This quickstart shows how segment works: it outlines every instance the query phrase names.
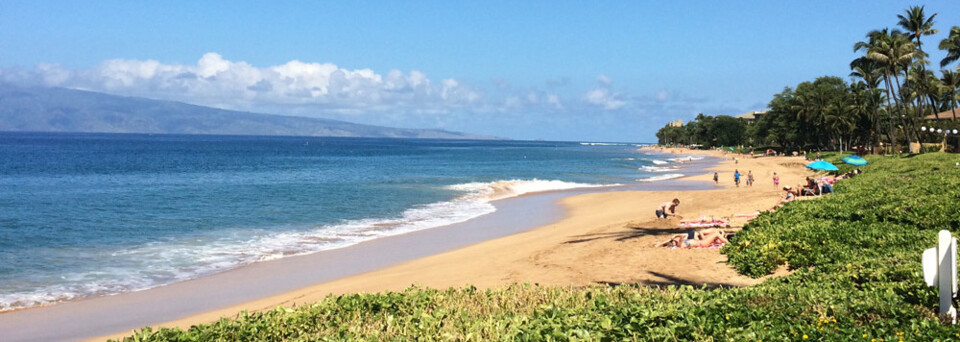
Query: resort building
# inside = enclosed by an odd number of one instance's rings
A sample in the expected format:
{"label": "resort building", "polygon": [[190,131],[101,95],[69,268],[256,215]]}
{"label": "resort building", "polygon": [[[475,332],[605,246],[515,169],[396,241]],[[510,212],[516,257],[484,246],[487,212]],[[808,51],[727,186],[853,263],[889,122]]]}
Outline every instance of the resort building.
{"label": "resort building", "polygon": [[683,120],[676,120],[674,121],[670,121],[667,125],[667,126],[672,127],[683,127]]}
{"label": "resort building", "polygon": [[746,113],[745,113],[735,116],[736,118],[743,119],[748,123],[752,123],[757,121],[762,115],[766,114],[767,111],[751,111]]}
{"label": "resort building", "polygon": [[[948,111],[941,112],[935,115],[931,114],[925,117],[926,120],[940,120],[954,120],[955,118],[955,114],[953,110],[946,110]],[[956,114],[957,117],[960,117],[960,109],[957,109]]]}

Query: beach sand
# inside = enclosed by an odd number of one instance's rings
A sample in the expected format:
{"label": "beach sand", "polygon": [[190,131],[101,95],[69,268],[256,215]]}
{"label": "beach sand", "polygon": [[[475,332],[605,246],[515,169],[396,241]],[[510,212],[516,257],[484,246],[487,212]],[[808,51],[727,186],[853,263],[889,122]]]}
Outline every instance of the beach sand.
{"label": "beach sand", "polygon": [[[777,204],[783,191],[772,184],[773,172],[780,174],[780,185],[796,185],[812,174],[805,169],[802,157],[751,157],[708,151],[665,149],[666,153],[703,154],[725,158],[709,171],[719,171],[720,181],[715,190],[693,191],[633,191],[589,193],[559,199],[566,212],[561,220],[530,230],[357,275],[318,284],[272,296],[159,324],[159,326],[188,328],[193,325],[215,321],[222,317],[235,317],[241,311],[269,310],[279,305],[290,306],[318,301],[330,294],[365,292],[399,291],[414,285],[436,288],[471,285],[483,288],[504,286],[513,283],[533,283],[549,286],[583,286],[595,284],[639,283],[653,285],[688,284],[714,286],[747,286],[764,281],[738,275],[717,248],[681,249],[654,247],[655,243],[686,231],[679,219],[657,220],[653,214],[659,204],[677,198],[682,201],[676,212],[687,219],[731,217],[731,231],[737,231],[748,219],[734,217],[771,209]],[[711,173],[685,178],[697,182],[713,182]],[[751,188],[745,185],[747,171],[752,171],[757,182]],[[132,330],[92,339],[120,338],[130,335]],[[742,172],[741,185],[736,188],[733,183],[734,169]],[[780,270],[774,277],[786,273]]]}

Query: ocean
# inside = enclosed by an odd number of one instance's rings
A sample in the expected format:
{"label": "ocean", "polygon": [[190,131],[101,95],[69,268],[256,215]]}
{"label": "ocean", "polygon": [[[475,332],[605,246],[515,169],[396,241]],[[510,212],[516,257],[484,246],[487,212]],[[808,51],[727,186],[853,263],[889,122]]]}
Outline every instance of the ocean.
{"label": "ocean", "polygon": [[0,312],[85,297],[140,290],[181,281],[253,263],[348,246],[371,239],[463,222],[495,211],[492,201],[533,193],[577,188],[622,187],[684,176],[684,163],[701,157],[677,157],[639,152],[638,144],[577,142],[426,140],[405,139],[40,133],[0,133]]}

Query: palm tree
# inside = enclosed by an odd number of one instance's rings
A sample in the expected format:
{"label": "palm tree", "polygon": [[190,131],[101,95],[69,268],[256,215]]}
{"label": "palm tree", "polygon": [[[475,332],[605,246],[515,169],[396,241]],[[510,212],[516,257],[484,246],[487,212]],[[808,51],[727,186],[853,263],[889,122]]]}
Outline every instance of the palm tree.
{"label": "palm tree", "polygon": [[[899,90],[900,85],[899,76],[901,71],[906,69],[916,55],[915,45],[907,38],[909,37],[898,30],[892,30],[885,28],[881,30],[874,30],[867,34],[868,42],[859,42],[854,45],[854,51],[866,50],[866,57],[878,63],[884,71],[884,82],[888,97],[888,105],[897,110],[893,118],[900,116],[902,122],[905,115],[901,105],[902,95]],[[913,136],[906,134],[907,140],[913,142]],[[889,100],[893,100],[893,105],[889,104]]]}
{"label": "palm tree", "polygon": [[[922,49],[921,37],[938,33],[939,31],[933,28],[933,19],[938,15],[935,13],[928,18],[924,12],[924,6],[911,6],[901,15],[896,16],[900,19],[898,23],[907,33],[909,38],[916,41],[917,55],[916,54],[917,68],[906,69],[909,78],[909,71],[913,71],[917,76],[915,88],[918,93],[916,99],[916,116],[923,117],[923,106],[928,100],[927,94],[930,91],[927,88],[925,64],[927,64],[926,55]],[[937,113],[936,108],[933,108],[934,113]]]}
{"label": "palm tree", "polygon": [[811,89],[812,85],[807,85],[805,88],[802,83],[796,91],[793,104],[791,109],[796,113],[796,119],[810,128],[806,133],[813,136],[811,138],[818,148],[823,147],[820,137],[816,128],[823,127],[824,115],[824,110],[826,106],[825,100],[821,94]]}
{"label": "palm tree", "polygon": [[941,41],[938,47],[941,50],[947,50],[947,56],[941,60],[940,67],[943,68],[947,65],[960,59],[960,27],[956,26],[953,26],[950,31],[948,37]]}
{"label": "palm tree", "polygon": [[[916,64],[911,67],[907,77],[906,84],[910,89],[912,98],[916,99],[918,103],[925,103],[929,102],[935,116],[939,119],[938,113],[939,113],[938,107],[936,102],[939,97],[940,91],[939,80],[932,71],[923,70],[921,65]],[[918,117],[923,117],[922,106],[917,106],[916,111]]]}
{"label": "palm tree", "polygon": [[852,71],[849,76],[857,78],[863,81],[868,89],[875,89],[879,88],[881,82],[883,82],[884,72],[881,65],[876,61],[865,57],[861,57],[854,60],[850,63],[850,68]]}
{"label": "palm tree", "polygon": [[[839,140],[839,148],[841,152],[844,150],[844,137],[855,127],[856,115],[859,115],[864,107],[860,107],[856,102],[851,103],[846,96],[838,96],[829,100],[823,111],[823,119],[824,126],[833,137]],[[835,139],[830,139],[832,145]]]}
{"label": "palm tree", "polygon": [[924,83],[923,88],[926,96],[934,112],[935,117],[939,120],[939,113],[942,111],[940,102],[943,95],[943,91],[942,81],[931,71],[926,71],[926,72],[923,78]]}
{"label": "palm tree", "polygon": [[908,117],[905,106],[912,101],[906,97],[911,93],[902,91],[902,84],[900,80],[901,71],[905,76],[908,68],[916,55],[916,51],[913,44],[906,35],[894,29],[888,37],[882,43],[879,48],[872,52],[868,52],[867,56],[878,61],[889,69],[889,73],[894,78],[891,87],[895,94],[894,99],[897,106],[908,142],[913,142],[915,137],[910,134],[912,132],[919,136],[914,126],[916,117],[911,115]]}
{"label": "palm tree", "polygon": [[[852,70],[849,76],[858,78],[863,81],[856,85],[862,85],[863,89],[854,88],[855,96],[862,97],[869,111],[868,115],[872,124],[871,144],[876,148],[879,144],[881,135],[879,108],[883,99],[883,90],[878,89],[883,79],[883,71],[878,63],[866,57],[860,57],[851,62],[850,66]],[[892,132],[888,132],[888,136],[893,142]]]}
{"label": "palm tree", "polygon": [[901,20],[898,23],[903,29],[907,31],[908,35],[911,40],[915,39],[920,58],[926,55],[923,52],[920,37],[935,34],[939,32],[938,30],[933,28],[933,19],[938,15],[935,13],[928,18],[925,17],[924,10],[924,6],[913,6],[906,10],[903,15],[896,16]]}
{"label": "palm tree", "polygon": [[957,120],[956,110],[958,102],[958,96],[960,96],[960,73],[948,70],[942,70],[941,87],[944,100],[948,104],[952,111],[954,121]]}

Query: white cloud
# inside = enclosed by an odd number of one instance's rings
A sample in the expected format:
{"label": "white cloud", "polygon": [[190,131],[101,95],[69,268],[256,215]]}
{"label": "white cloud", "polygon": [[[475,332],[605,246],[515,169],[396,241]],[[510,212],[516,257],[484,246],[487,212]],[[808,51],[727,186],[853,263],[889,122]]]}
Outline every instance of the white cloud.
{"label": "white cloud", "polygon": [[[52,86],[95,91],[113,94],[177,101],[221,108],[256,112],[331,118],[369,124],[408,127],[432,127],[470,130],[477,125],[485,127],[527,125],[536,125],[534,119],[547,117],[558,123],[569,122],[570,128],[594,120],[599,110],[611,116],[628,112],[650,117],[676,112],[675,107],[689,102],[680,91],[651,92],[642,96],[631,95],[615,86],[610,76],[598,74],[593,85],[579,85],[564,76],[535,85],[512,84],[496,77],[481,87],[456,78],[432,79],[422,72],[393,70],[379,73],[370,69],[346,69],[333,64],[294,60],[280,64],[258,67],[242,61],[231,61],[216,53],[206,53],[193,64],[164,63],[154,60],[112,59],[88,69],[71,69],[55,64],[42,64],[30,69],[0,68],[0,81],[26,85]],[[693,110],[683,106],[684,113]]]}
{"label": "white cloud", "polygon": [[0,79],[8,82],[34,84],[96,91],[122,95],[180,101],[223,108],[254,111],[268,108],[274,111],[301,113],[306,111],[317,112],[347,113],[397,111],[443,113],[479,102],[483,97],[480,91],[453,79],[445,79],[435,83],[424,74],[416,70],[405,73],[394,69],[382,76],[369,69],[348,70],[329,63],[307,63],[296,60],[280,65],[258,68],[244,62],[227,60],[217,53],[206,53],[193,65],[166,64],[153,60],[134,60],[118,59],[108,60],[91,69],[71,70],[56,64],[42,64],[29,71],[6,69],[0,70]]}
{"label": "white cloud", "polygon": [[599,88],[588,91],[584,96],[584,101],[589,104],[597,106],[607,110],[616,110],[626,105],[626,101],[623,100],[621,95],[613,93],[608,89],[604,88]]}
{"label": "white cloud", "polygon": [[627,96],[621,93],[613,92],[611,88],[612,80],[607,76],[602,74],[597,76],[598,87],[588,91],[582,97],[583,102],[593,106],[599,107],[606,110],[617,110],[627,105]]}
{"label": "white cloud", "polygon": [[558,96],[554,94],[552,94],[547,96],[547,98],[546,102],[551,105],[554,110],[564,110],[564,107]]}
{"label": "white cloud", "polygon": [[612,80],[607,76],[602,74],[597,76],[597,82],[601,84],[603,86],[609,86],[612,82]]}

